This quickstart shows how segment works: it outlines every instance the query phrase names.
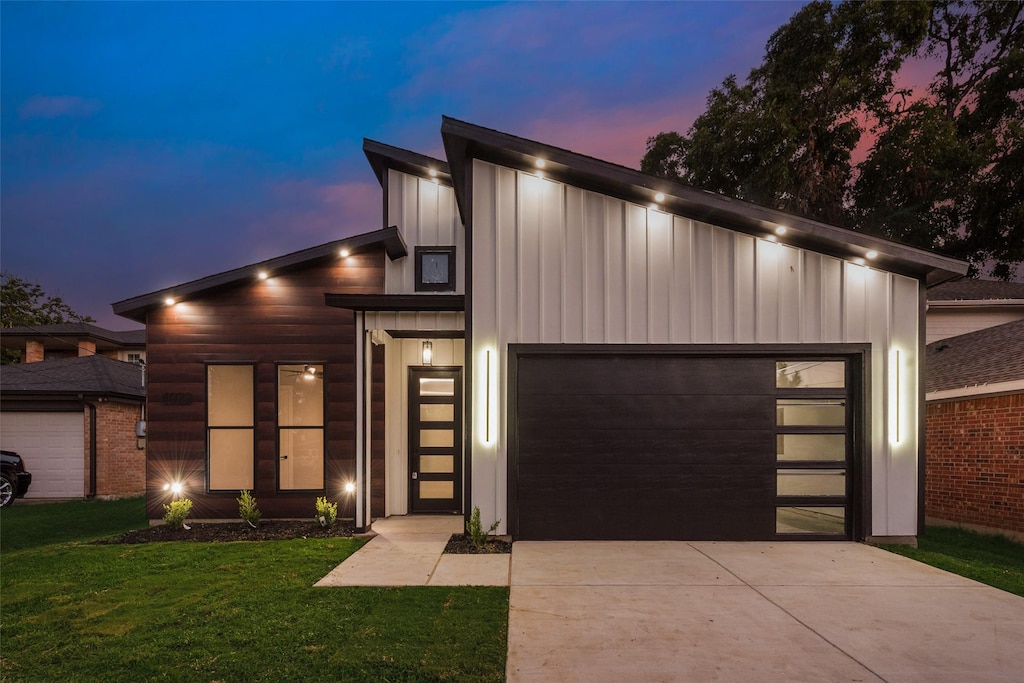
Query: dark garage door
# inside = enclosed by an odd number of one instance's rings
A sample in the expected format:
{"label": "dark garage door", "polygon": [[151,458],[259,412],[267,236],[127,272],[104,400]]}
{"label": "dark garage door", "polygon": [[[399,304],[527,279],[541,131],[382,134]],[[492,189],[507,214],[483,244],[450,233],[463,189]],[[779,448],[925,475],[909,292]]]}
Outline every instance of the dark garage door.
{"label": "dark garage door", "polygon": [[512,432],[510,446],[511,516],[514,537],[525,540],[752,540],[777,538],[777,409],[776,359],[768,358],[591,353],[584,355],[518,355],[515,360]]}

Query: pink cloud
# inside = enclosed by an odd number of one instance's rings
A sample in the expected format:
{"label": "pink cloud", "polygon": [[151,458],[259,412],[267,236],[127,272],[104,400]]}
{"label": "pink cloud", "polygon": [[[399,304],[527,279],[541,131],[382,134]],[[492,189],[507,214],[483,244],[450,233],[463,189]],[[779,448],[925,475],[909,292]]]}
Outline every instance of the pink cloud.
{"label": "pink cloud", "polygon": [[276,183],[268,187],[271,208],[268,213],[250,220],[244,229],[252,246],[248,251],[253,260],[267,258],[349,236],[380,229],[382,225],[381,187],[375,183],[361,182],[320,183],[310,180],[290,180]]}
{"label": "pink cloud", "polygon": [[704,102],[690,97],[681,97],[602,109],[581,101],[570,107],[564,102],[546,115],[525,121],[521,134],[526,137],[631,168],[637,169],[645,152],[647,139],[661,132],[672,131],[685,133],[704,107]]}
{"label": "pink cloud", "polygon": [[74,96],[50,96],[36,95],[24,102],[19,108],[19,115],[22,120],[38,118],[51,119],[66,116],[88,116],[100,108],[100,101]]}

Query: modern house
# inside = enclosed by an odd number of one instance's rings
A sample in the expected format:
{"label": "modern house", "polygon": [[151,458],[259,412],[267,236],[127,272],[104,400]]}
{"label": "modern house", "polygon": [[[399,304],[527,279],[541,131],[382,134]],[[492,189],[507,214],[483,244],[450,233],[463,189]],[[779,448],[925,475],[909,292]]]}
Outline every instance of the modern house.
{"label": "modern house", "polygon": [[237,518],[237,492],[251,488],[267,517],[311,517],[316,496],[338,500],[359,529],[386,515],[480,512],[516,539],[845,539],[914,537],[923,526],[924,436],[922,366],[926,287],[966,273],[966,264],[936,254],[689,187],[531,140],[444,117],[441,129],[446,161],[366,140],[363,150],[383,189],[384,225],[388,227],[119,302],[114,311],[148,326],[149,515],[159,519],[168,486],[180,481],[199,518]]}

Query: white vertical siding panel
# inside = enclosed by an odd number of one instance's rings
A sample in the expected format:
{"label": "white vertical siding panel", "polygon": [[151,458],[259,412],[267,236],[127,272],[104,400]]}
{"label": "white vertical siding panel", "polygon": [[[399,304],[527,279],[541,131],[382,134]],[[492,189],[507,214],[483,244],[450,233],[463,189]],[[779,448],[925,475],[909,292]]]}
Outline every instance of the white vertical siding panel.
{"label": "white vertical siding panel", "polygon": [[712,232],[713,269],[712,338],[715,343],[732,343],[735,339],[735,253],[733,236],[735,232],[713,227]]}
{"label": "white vertical siding panel", "polygon": [[713,227],[703,223],[694,223],[691,258],[691,264],[693,275],[691,282],[691,319],[692,341],[696,343],[711,343],[713,339],[714,308],[713,273],[715,266],[713,244]]}
{"label": "white vertical siding panel", "polygon": [[647,255],[648,267],[648,338],[651,343],[667,343],[671,342],[670,323],[672,251],[671,216],[661,211],[650,211],[648,215],[648,251]]}
{"label": "white vertical siding panel", "polygon": [[844,262],[843,270],[844,276],[844,289],[845,299],[843,308],[844,320],[844,342],[862,342],[867,340],[867,313],[866,309],[867,299],[866,289],[868,269],[863,266]]}
{"label": "white vertical siding panel", "polygon": [[627,316],[626,309],[626,251],[624,209],[622,202],[604,197],[605,231],[606,238],[605,261],[605,324],[604,343],[624,343],[626,339]]}
{"label": "white vertical siding panel", "polygon": [[757,300],[756,311],[757,341],[763,343],[776,343],[779,339],[779,277],[780,245],[763,240],[757,240],[756,246],[757,262]]}
{"label": "white vertical siding panel", "polygon": [[584,294],[585,342],[590,343],[599,343],[605,341],[606,307],[605,271],[607,238],[604,201],[601,195],[583,191],[583,205],[584,217],[583,230],[585,235],[584,262],[585,279],[584,284]]}
{"label": "white vertical siding panel", "polygon": [[734,310],[734,342],[739,343],[756,343],[756,315],[755,311],[756,293],[756,238],[741,234],[734,234],[734,245],[735,272],[733,280],[735,305]]}
{"label": "white vertical siding panel", "polygon": [[543,342],[557,343],[563,341],[562,325],[563,316],[565,274],[563,268],[563,243],[565,232],[565,224],[563,184],[545,180],[540,183],[541,208],[540,225],[540,243],[541,285],[540,301],[541,309],[541,326],[540,337]]}
{"label": "white vertical siding panel", "polygon": [[645,343],[648,339],[648,300],[647,235],[648,227],[647,218],[648,210],[632,203],[623,203],[625,215],[624,233],[625,237],[626,293],[626,325],[625,336],[628,343]]}
{"label": "white vertical siding panel", "polygon": [[802,318],[801,341],[810,343],[824,341],[822,334],[822,300],[821,279],[822,260],[820,254],[804,251],[802,253],[803,261],[801,271],[801,286]]}
{"label": "white vertical siding panel", "polygon": [[822,298],[821,305],[822,327],[822,337],[821,341],[831,343],[844,342],[843,309],[845,302],[843,276],[843,262],[832,257],[822,256],[821,285]]}
{"label": "white vertical siding panel", "polygon": [[492,218],[501,226],[495,239],[495,270],[492,277],[496,284],[492,304],[496,308],[497,326],[495,343],[502,339],[516,340],[518,332],[519,296],[519,265],[520,261],[518,239],[517,187],[516,172],[497,166],[492,182],[497,198],[497,207],[492,210]]}
{"label": "white vertical siding panel", "polygon": [[670,329],[671,341],[675,343],[689,343],[692,339],[692,286],[693,270],[691,257],[692,253],[693,225],[688,218],[672,217],[672,244]]}
{"label": "white vertical siding panel", "polygon": [[899,406],[900,440],[898,444],[890,444],[887,514],[890,535],[915,535],[917,528],[917,498],[906,494],[910,491],[916,491],[918,484],[918,412],[917,399],[921,361],[917,341],[919,332],[918,281],[890,273],[887,278],[890,290],[887,300],[891,313],[889,321],[891,345],[900,351],[900,387]]}
{"label": "white vertical siding panel", "polygon": [[439,185],[423,179],[417,179],[419,200],[418,209],[418,219],[420,227],[417,244],[422,245],[436,245],[441,244],[439,227],[438,198]]}
{"label": "white vertical siding panel", "polygon": [[541,280],[540,257],[541,243],[540,239],[541,217],[540,185],[543,181],[531,175],[517,173],[518,197],[517,211],[519,267],[519,342],[541,342]]}
{"label": "white vertical siding panel", "polygon": [[563,254],[564,283],[563,292],[563,340],[567,343],[581,343],[585,342],[584,321],[584,313],[586,302],[586,290],[584,282],[584,261],[587,244],[587,235],[584,230],[583,191],[577,188],[566,186],[564,192],[565,236]]}
{"label": "white vertical siding panel", "polygon": [[779,256],[778,282],[779,288],[779,342],[799,342],[801,337],[802,300],[800,295],[801,275],[801,251],[795,248],[780,244],[778,248]]}

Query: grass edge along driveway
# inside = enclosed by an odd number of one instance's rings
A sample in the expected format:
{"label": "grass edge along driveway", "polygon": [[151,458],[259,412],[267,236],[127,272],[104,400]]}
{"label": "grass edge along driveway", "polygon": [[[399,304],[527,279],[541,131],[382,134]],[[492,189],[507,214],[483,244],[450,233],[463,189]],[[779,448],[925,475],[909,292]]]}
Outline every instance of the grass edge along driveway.
{"label": "grass edge along driveway", "polygon": [[[86,541],[146,524],[141,502],[80,502],[12,507],[0,511],[0,538],[4,538],[0,576],[0,626],[3,642],[0,679],[7,681],[98,680],[277,681],[286,680],[493,681],[504,680],[508,615],[508,588],[477,587],[315,588],[311,585],[358,548],[362,540],[340,538],[206,544],[185,542],[132,545],[90,545]],[[37,533],[39,516],[52,516],[57,510],[75,520],[57,542],[36,544],[19,538],[21,526]]]}

